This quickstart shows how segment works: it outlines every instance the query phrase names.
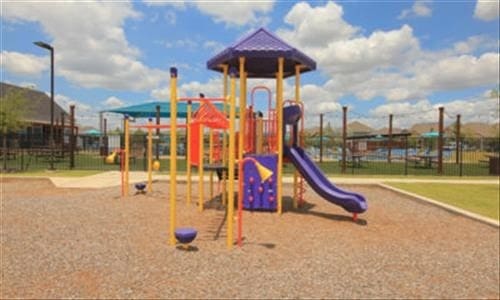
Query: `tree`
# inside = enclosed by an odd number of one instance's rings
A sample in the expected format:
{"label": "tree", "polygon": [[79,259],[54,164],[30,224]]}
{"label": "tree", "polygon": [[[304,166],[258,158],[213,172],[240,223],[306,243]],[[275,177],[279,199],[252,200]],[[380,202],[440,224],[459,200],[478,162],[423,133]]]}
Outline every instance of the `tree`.
{"label": "tree", "polygon": [[2,135],[3,166],[3,170],[7,170],[7,137],[9,133],[13,133],[22,128],[25,123],[24,118],[29,109],[24,90],[13,89],[9,91],[3,96],[0,99],[0,131]]}

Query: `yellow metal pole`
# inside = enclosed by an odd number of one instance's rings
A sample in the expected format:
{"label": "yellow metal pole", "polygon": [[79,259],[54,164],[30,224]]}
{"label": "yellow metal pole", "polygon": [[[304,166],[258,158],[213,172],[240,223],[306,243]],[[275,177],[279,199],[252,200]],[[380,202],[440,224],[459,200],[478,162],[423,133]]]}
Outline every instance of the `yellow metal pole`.
{"label": "yellow metal pole", "polygon": [[240,107],[239,120],[239,137],[238,145],[239,143],[238,152],[238,160],[242,160],[243,156],[244,149],[245,127],[245,119],[246,101],[245,78],[245,57],[239,57],[239,66],[240,84],[239,109]]}
{"label": "yellow metal pole", "polygon": [[186,165],[187,169],[186,171],[187,175],[187,203],[191,205],[191,165],[190,158],[191,148],[192,146],[190,142],[191,134],[192,134],[190,125],[191,121],[191,101],[188,101],[187,110],[187,136],[189,140],[187,142],[187,155],[186,153],[187,158],[186,161],[187,161]]}
{"label": "yellow metal pole", "polygon": [[[301,65],[299,64],[295,66],[295,101],[298,105],[300,101],[300,71]],[[296,208],[298,207],[298,197],[299,199],[298,185],[299,173],[296,169],[294,173],[294,178],[293,183],[294,181],[293,189],[294,187],[293,207]],[[296,135],[299,141],[295,141],[300,147],[300,138],[298,134]],[[296,129],[300,130],[298,125]]]}
{"label": "yellow metal pole", "polygon": [[283,153],[283,78],[284,60],[283,56],[278,59],[277,94],[277,105],[276,103],[278,127],[277,129],[278,145],[278,155],[277,178],[277,185],[278,214],[282,215],[282,175]]}
{"label": "yellow metal pole", "polygon": [[[213,149],[213,130],[211,127],[209,130],[209,164],[213,164],[213,154],[214,156]],[[213,199],[214,194],[213,196],[214,191],[213,187],[213,183],[214,175],[212,170],[209,175],[209,191],[210,199]]]}
{"label": "yellow metal pole", "polygon": [[229,130],[229,150],[228,173],[228,193],[227,216],[227,245],[228,249],[231,249],[233,245],[233,229],[234,201],[234,177],[235,155],[236,157],[235,148],[235,104],[236,82],[237,71],[235,67],[230,70],[230,107]]}
{"label": "yellow metal pole", "polygon": [[199,211],[203,211],[204,186],[203,178],[204,176],[203,170],[204,166],[203,161],[204,142],[204,138],[203,133],[204,133],[203,126],[204,125],[200,124],[199,131],[200,140],[199,141],[199,162],[198,166],[199,184],[199,198],[198,205]]}
{"label": "yellow metal pole", "polygon": [[[226,117],[227,115],[227,107],[228,101],[227,103],[228,89],[228,65],[223,64],[225,65],[222,65],[223,73],[223,96],[224,100],[223,107],[223,112]],[[227,132],[223,132],[222,147],[222,164],[224,167],[227,163]],[[226,183],[227,183],[225,174],[223,174],[222,181],[222,200],[221,198],[222,205],[226,205],[226,190],[227,186]]]}
{"label": "yellow metal pole", "polygon": [[176,184],[177,152],[176,154],[177,146],[176,136],[177,126],[177,68],[170,68],[170,75],[171,78],[170,83],[170,123],[170,170],[170,192],[169,196],[170,204],[170,221],[169,244],[174,246],[176,243],[175,235],[176,217]]}
{"label": "yellow metal pole", "polygon": [[124,192],[125,196],[129,196],[129,172],[130,142],[129,121],[129,117],[125,116],[124,124],[124,128],[125,142],[124,140],[125,146],[125,156],[124,161],[125,159],[124,166],[125,171],[124,186]]}
{"label": "yellow metal pole", "polygon": [[[153,156],[152,149],[152,128],[148,126],[148,142],[147,147],[148,155],[147,153],[148,165],[148,185],[147,190],[150,194],[152,191],[152,154]],[[152,124],[152,120],[153,119],[149,118],[148,125],[151,126]]]}

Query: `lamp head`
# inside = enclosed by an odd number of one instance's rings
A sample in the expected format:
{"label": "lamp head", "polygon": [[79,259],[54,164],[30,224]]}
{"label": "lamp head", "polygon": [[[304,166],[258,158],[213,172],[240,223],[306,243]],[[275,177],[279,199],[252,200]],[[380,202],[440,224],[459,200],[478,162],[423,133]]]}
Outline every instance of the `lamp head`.
{"label": "lamp head", "polygon": [[53,51],[53,47],[50,45],[46,43],[41,41],[36,41],[38,42],[34,42],[34,44],[42,48],[44,48],[48,50]]}

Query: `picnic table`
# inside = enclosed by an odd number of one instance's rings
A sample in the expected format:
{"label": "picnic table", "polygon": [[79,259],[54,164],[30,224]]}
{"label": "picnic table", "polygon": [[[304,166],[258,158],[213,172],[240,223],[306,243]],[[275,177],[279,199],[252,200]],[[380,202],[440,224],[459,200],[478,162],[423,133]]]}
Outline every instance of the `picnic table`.
{"label": "picnic table", "polygon": [[364,156],[365,155],[359,154],[351,154],[351,159],[353,168],[354,167],[361,167],[361,161]]}
{"label": "picnic table", "polygon": [[436,155],[426,154],[419,154],[421,155],[416,155],[416,157],[423,161],[425,167],[431,168],[432,167],[432,163],[437,157]]}

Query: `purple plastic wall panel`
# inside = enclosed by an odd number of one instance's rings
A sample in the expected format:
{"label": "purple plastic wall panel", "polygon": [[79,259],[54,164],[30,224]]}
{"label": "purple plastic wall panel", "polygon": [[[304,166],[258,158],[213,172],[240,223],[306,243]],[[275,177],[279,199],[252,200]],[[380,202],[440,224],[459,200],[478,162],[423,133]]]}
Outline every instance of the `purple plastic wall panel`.
{"label": "purple plastic wall panel", "polygon": [[245,210],[266,211],[276,211],[277,207],[276,192],[277,185],[276,181],[277,165],[278,159],[277,155],[248,155],[244,157],[252,157],[264,166],[274,172],[273,174],[269,179],[262,183],[255,164],[250,161],[246,162],[243,169],[244,173],[244,179],[243,191],[244,195],[243,200],[243,207]]}

